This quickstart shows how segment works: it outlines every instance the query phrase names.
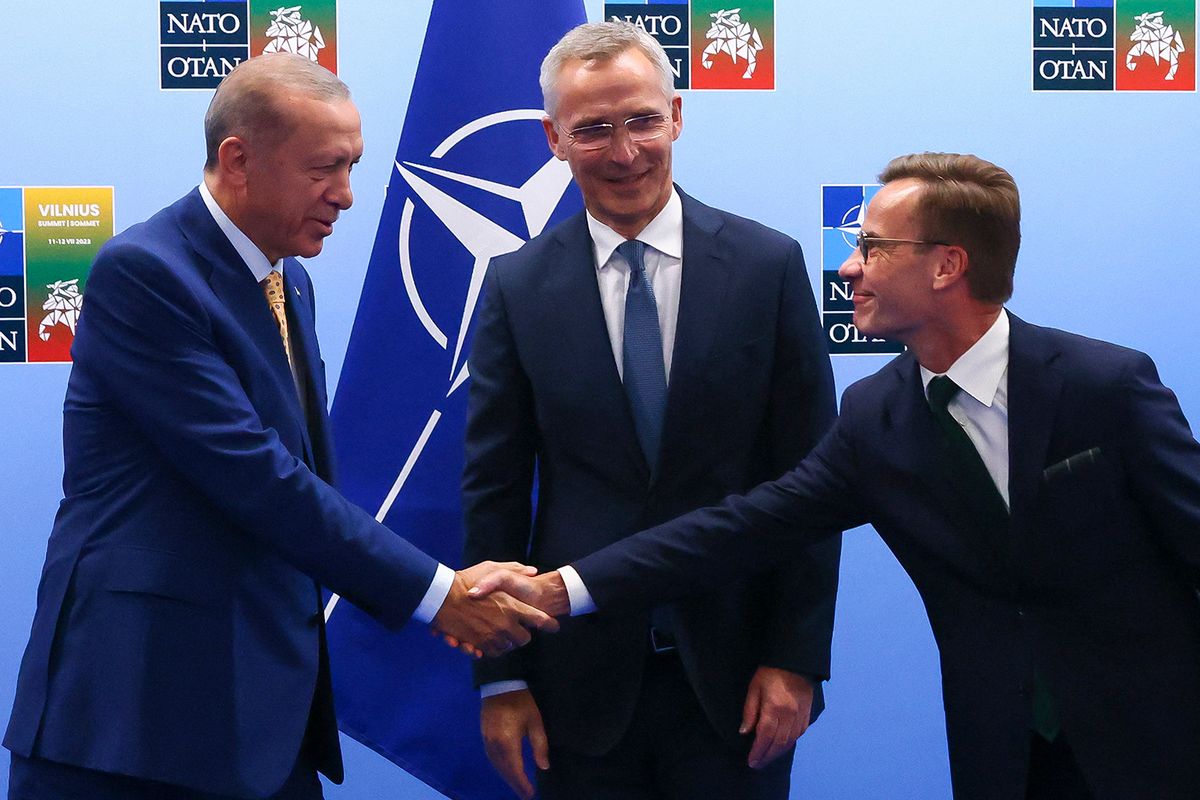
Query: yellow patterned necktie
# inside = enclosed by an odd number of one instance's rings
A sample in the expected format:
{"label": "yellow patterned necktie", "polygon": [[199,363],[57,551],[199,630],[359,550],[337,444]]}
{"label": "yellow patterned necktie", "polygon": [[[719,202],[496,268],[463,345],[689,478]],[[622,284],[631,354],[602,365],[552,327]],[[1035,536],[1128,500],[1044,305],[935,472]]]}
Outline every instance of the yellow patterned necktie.
{"label": "yellow patterned necktie", "polygon": [[263,288],[266,299],[271,309],[279,330],[289,366],[292,362],[285,306],[285,296],[282,277],[279,272],[272,270],[260,284]]}

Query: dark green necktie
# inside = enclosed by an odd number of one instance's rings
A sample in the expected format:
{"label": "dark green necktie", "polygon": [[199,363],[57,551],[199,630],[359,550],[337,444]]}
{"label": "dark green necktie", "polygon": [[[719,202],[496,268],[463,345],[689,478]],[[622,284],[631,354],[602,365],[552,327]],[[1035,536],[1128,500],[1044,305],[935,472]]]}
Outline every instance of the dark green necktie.
{"label": "dark green necktie", "polygon": [[[946,376],[936,376],[929,382],[928,398],[931,411],[943,433],[954,469],[961,479],[972,507],[1001,521],[1007,522],[1008,510],[978,451],[963,428],[948,411],[948,405],[961,388]],[[1033,730],[1048,741],[1053,741],[1058,734],[1060,726],[1049,689],[1039,672],[1035,668],[1033,694]]]}
{"label": "dark green necktie", "polygon": [[953,472],[958,476],[972,508],[983,514],[987,514],[992,521],[1007,524],[1008,510],[1001,495],[976,448],[963,428],[948,411],[948,405],[961,388],[946,376],[936,376],[930,382],[928,388],[928,399],[931,412],[942,430]]}

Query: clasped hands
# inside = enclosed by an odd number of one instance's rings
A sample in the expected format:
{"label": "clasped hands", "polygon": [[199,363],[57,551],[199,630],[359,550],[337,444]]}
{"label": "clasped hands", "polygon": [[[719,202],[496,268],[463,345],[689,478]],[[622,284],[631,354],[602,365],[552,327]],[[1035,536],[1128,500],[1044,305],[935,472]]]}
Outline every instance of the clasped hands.
{"label": "clasped hands", "polygon": [[555,617],[568,613],[570,608],[565,587],[557,572],[537,575],[536,569],[516,562],[485,562],[457,571],[449,593],[431,625],[432,634],[441,636],[448,644],[474,657],[501,655],[530,642],[532,629],[555,633],[559,628]]}

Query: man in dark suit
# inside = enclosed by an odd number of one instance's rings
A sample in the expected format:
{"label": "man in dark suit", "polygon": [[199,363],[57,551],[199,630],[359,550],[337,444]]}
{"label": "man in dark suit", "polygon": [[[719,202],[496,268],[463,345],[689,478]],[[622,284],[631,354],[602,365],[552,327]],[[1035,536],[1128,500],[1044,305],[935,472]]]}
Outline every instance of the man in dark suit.
{"label": "man in dark suit", "polygon": [[[463,491],[468,559],[517,559],[552,567],[594,551],[632,532],[746,489],[796,462],[824,433],[834,416],[831,372],[799,244],[784,235],[697,202],[672,185],[671,148],[682,127],[681,106],[663,49],[639,28],[622,23],[596,23],[570,31],[552,50],[541,67],[551,151],[570,164],[587,210],[490,265],[473,348]],[[522,739],[532,743],[541,795],[550,798],[653,798],[713,796],[779,800],[787,796],[794,742],[822,706],[813,689],[827,677],[840,541],[833,539],[788,560],[775,574],[657,609],[579,621],[521,653],[476,665],[483,690],[482,730],[489,755],[499,772],[523,798],[533,794],[521,756]]]}
{"label": "man in dark suit", "polygon": [[[582,579],[595,606],[605,612],[672,598],[776,560],[825,529],[872,523],[914,581],[925,603],[940,652],[952,779],[956,796],[966,800],[1200,798],[1200,451],[1173,393],[1162,385],[1148,356],[1118,346],[1023,322],[1006,310],[1020,238],[1018,189],[1008,172],[973,156],[926,154],[895,159],[880,177],[885,184],[868,207],[857,251],[840,268],[854,290],[855,322],[863,334],[899,338],[909,351],[845,392],[838,422],[807,459],[777,481],[628,539],[564,568]],[[560,575],[531,582],[488,579],[479,589],[506,585],[555,614],[571,607]]]}
{"label": "man in dark suit", "polygon": [[312,286],[296,255],[314,257],[351,197],[349,174],[362,152],[359,118],[345,86],[328,71],[298,56],[279,54],[245,61],[217,89],[205,119],[208,161],[199,189],[107,243],[92,267],[76,338],[64,412],[65,494],[50,536],[34,619],[4,745],[12,751],[9,797],[15,800],[265,797],[320,798],[319,771],[340,783],[342,767],[332,701],[318,583],[350,599],[392,628],[415,617],[494,654],[529,639],[523,625],[541,625],[547,617],[506,599],[479,614],[464,596],[475,569],[456,575],[379,524],[335,492],[323,365],[314,332]]}

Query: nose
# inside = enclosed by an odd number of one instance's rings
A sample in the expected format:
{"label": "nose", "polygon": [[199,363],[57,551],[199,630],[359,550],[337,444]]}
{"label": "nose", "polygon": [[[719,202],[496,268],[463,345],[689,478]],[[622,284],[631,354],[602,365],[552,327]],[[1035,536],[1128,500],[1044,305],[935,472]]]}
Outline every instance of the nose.
{"label": "nose", "polygon": [[639,153],[639,145],[632,140],[624,126],[620,126],[613,133],[609,148],[609,155],[610,159],[622,164],[632,163]]}
{"label": "nose", "polygon": [[861,276],[863,263],[859,249],[855,247],[838,269],[838,276],[845,280],[853,280]]}
{"label": "nose", "polygon": [[337,178],[330,182],[326,195],[326,200],[341,210],[349,209],[353,203],[353,196],[350,179],[350,174],[348,170],[338,174]]}

